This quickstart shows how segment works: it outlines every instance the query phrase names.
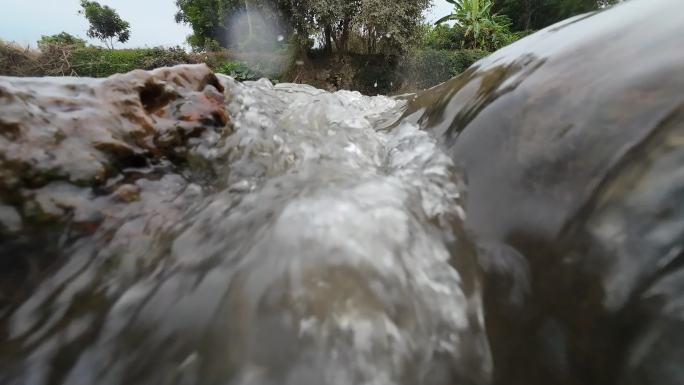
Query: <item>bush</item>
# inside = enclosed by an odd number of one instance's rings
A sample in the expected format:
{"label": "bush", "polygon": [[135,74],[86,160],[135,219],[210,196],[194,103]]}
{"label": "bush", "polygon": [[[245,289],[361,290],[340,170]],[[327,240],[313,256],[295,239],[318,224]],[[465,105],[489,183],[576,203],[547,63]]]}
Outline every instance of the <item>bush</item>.
{"label": "bush", "polygon": [[73,46],[61,44],[50,44],[42,47],[40,51],[31,49],[28,47],[22,47],[13,43],[8,43],[0,40],[0,75],[11,76],[61,76],[74,75],[71,65]]}
{"label": "bush", "polygon": [[434,26],[427,24],[422,26],[421,47],[439,50],[453,50],[460,49],[464,38],[462,29],[458,27],[451,27],[446,24],[441,24]]}
{"label": "bush", "polygon": [[228,61],[216,69],[216,72],[230,76],[239,81],[252,80],[256,80],[265,76],[263,74],[258,68],[251,68],[243,62],[235,61]]}
{"label": "bush", "polygon": [[162,67],[168,67],[183,64],[187,64],[192,63],[192,61],[188,54],[180,47],[166,49],[158,47],[149,49],[144,55],[142,69],[149,70]]}
{"label": "bush", "polygon": [[94,47],[74,49],[73,54],[72,67],[79,76],[96,77],[106,77],[118,73],[123,73],[138,69],[148,70],[168,66],[191,63],[192,61],[182,48],[173,48],[169,49],[159,48],[129,49],[113,50]]}
{"label": "bush", "polygon": [[70,34],[65,32],[60,32],[62,33],[47,36],[43,35],[37,43],[39,48],[43,49],[51,45],[63,45],[77,47],[86,47],[87,44],[86,41]]}
{"label": "bush", "polygon": [[457,24],[453,26],[443,24],[439,24],[434,26],[430,24],[422,24],[420,32],[420,44],[419,48],[426,48],[440,50],[446,49],[455,50],[477,47],[483,50],[494,51],[514,42],[527,35],[530,32],[512,32],[510,29],[510,20],[504,16],[490,16],[491,20],[485,21],[482,25],[478,24],[479,32],[476,37],[472,31]]}
{"label": "bush", "polygon": [[399,66],[399,72],[403,78],[403,89],[423,89],[431,87],[447,80],[463,72],[478,60],[488,55],[488,52],[480,50],[446,50],[424,49],[416,49],[406,54],[401,60]]}
{"label": "bush", "polygon": [[0,75],[7,76],[36,76],[40,75],[40,67],[38,63],[40,56],[40,52],[31,50],[27,47],[22,47],[14,43],[7,42],[0,40]]}
{"label": "bush", "polygon": [[138,69],[148,70],[182,64],[206,63],[212,70],[232,76],[238,80],[253,80],[263,77],[268,77],[275,80],[279,78],[281,67],[287,55],[273,54],[265,54],[260,56],[252,54],[244,57],[226,50],[212,52],[188,54],[180,47],[167,49],[159,47],[153,48],[114,50],[82,45],[75,41],[69,40],[74,37],[65,33],[41,38],[41,51],[0,41],[0,75],[17,76],[64,76],[107,77],[117,73],[123,73]]}

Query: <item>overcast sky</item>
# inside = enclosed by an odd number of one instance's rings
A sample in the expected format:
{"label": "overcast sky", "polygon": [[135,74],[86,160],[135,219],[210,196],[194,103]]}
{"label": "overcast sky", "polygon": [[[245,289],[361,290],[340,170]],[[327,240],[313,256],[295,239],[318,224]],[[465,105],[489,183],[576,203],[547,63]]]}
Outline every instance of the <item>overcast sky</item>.
{"label": "overcast sky", "polygon": [[[33,46],[42,35],[48,35],[64,31],[85,38],[87,23],[83,16],[78,14],[80,0],[0,0],[2,7],[0,14],[0,38],[6,40]],[[124,47],[165,46],[183,45],[190,30],[187,26],[176,24],[174,20],[176,9],[175,0],[100,0],[101,4],[109,6],[117,10],[121,17],[131,24],[131,39]],[[426,16],[428,20],[433,21],[450,12],[452,6],[444,0],[433,0],[435,4]]]}

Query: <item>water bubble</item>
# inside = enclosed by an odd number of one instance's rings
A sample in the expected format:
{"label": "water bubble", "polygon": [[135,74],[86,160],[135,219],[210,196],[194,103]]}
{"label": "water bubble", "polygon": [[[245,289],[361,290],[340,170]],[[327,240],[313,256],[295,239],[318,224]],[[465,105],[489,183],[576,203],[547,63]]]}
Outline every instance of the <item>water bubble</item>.
{"label": "water bubble", "polygon": [[385,37],[387,38],[391,38],[392,34],[393,33],[388,33],[390,32],[386,33]]}
{"label": "water bubble", "polygon": [[278,35],[277,37],[277,41],[280,42],[281,42],[285,39],[283,35]]}

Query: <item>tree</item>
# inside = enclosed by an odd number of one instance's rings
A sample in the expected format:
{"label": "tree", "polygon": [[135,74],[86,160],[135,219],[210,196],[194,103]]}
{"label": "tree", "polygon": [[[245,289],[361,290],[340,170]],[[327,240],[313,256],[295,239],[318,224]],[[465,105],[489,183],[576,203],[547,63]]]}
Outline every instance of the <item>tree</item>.
{"label": "tree", "polygon": [[39,48],[43,48],[52,45],[60,45],[80,47],[86,47],[86,41],[70,34],[65,32],[60,32],[62,33],[47,36],[43,35],[37,43]]}
{"label": "tree", "polygon": [[[301,46],[310,47],[316,39],[324,51],[330,54],[334,52],[343,54],[349,51],[352,40],[356,43],[362,41],[363,51],[370,53],[390,53],[404,49],[415,36],[422,19],[422,12],[430,5],[430,0],[397,0],[393,1],[379,0],[175,0],[179,10],[176,16],[176,21],[190,25],[194,31],[187,41],[196,49],[205,49],[207,42],[218,41],[222,47],[238,47],[240,42],[232,41],[230,30],[236,20],[245,20],[236,17],[246,11],[249,26],[253,23],[249,18],[250,12],[258,13],[260,19],[274,25],[285,35],[292,30]],[[257,26],[253,34],[258,35]]]}
{"label": "tree", "polygon": [[372,53],[392,54],[402,51],[417,35],[422,17],[422,13],[430,4],[430,0],[396,0],[392,1],[380,0],[280,0],[280,5],[290,16],[291,24],[299,36],[319,40],[325,52],[344,54],[350,50],[350,44],[352,40],[360,41],[365,53]]}
{"label": "tree", "polygon": [[359,14],[354,21],[355,25],[359,28],[366,43],[366,53],[398,54],[402,52],[418,38],[423,11],[430,6],[430,0],[396,0],[392,1],[382,0],[363,0]]}
{"label": "tree", "polygon": [[507,15],[512,21],[512,29],[516,31],[538,30],[570,17],[599,9],[618,2],[621,0],[494,0],[493,11],[498,13]]}
{"label": "tree", "polygon": [[456,25],[452,27],[445,23],[436,24],[436,25],[425,23],[421,27],[419,46],[439,50],[457,50],[461,48],[463,37],[463,31],[460,27]]}
{"label": "tree", "polygon": [[237,37],[232,34],[231,28],[238,20],[238,16],[244,15],[249,28],[247,39],[259,33],[259,26],[253,26],[252,18],[257,12],[262,23],[268,23],[270,27],[276,26],[275,29],[286,30],[285,26],[281,25],[280,20],[287,20],[289,16],[283,14],[280,8],[273,8],[271,4],[277,5],[277,1],[271,0],[175,0],[178,11],[175,16],[176,22],[188,25],[192,28],[193,32],[187,39],[188,43],[196,50],[211,50],[217,45],[223,47],[236,47],[241,43]]}
{"label": "tree", "polygon": [[175,16],[176,22],[189,25],[193,29],[193,34],[188,37],[188,43],[195,49],[203,49],[214,42],[217,42],[226,48],[228,45],[227,39],[228,33],[226,22],[230,14],[235,12],[240,6],[243,1],[229,0],[176,0],[176,5],[179,9]]}
{"label": "tree", "polygon": [[107,6],[103,6],[95,1],[82,0],[81,5],[82,9],[78,12],[84,15],[90,24],[87,34],[89,37],[101,40],[108,48],[113,49],[115,40],[119,42],[124,43],[130,39],[130,27],[129,23],[120,18],[115,10]]}
{"label": "tree", "polygon": [[508,17],[504,15],[491,14],[494,4],[492,0],[445,0],[454,5],[454,9],[452,13],[443,17],[435,23],[440,24],[453,19],[457,24],[457,28],[461,29],[463,38],[462,42],[462,46],[472,49],[495,50],[512,42],[518,37],[509,30],[510,22]]}
{"label": "tree", "polygon": [[335,49],[340,52],[346,52],[353,27],[354,18],[360,13],[361,0],[278,0],[281,8],[287,10],[292,25],[299,37],[304,39],[317,38],[321,41],[325,52],[332,53]]}

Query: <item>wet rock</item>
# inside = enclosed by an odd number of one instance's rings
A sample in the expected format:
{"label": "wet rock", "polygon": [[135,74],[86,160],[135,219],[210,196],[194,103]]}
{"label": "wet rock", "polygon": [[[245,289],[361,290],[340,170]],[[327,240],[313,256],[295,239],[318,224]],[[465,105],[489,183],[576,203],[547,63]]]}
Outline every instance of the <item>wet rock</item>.
{"label": "wet rock", "polygon": [[[38,79],[0,78],[0,92],[6,100],[0,118],[3,134],[0,140],[0,169],[3,173],[0,195],[10,200],[22,191],[42,187],[53,181],[61,181],[88,189],[106,185],[108,181],[118,177],[128,168],[149,167],[163,158],[173,158],[175,148],[185,146],[189,137],[200,135],[204,130],[224,129],[229,120],[223,103],[223,87],[207,67],[199,66],[183,66],[172,69],[165,68],[150,72],[138,71],[101,80],[68,78],[49,81]],[[163,141],[173,135],[174,141]]]}
{"label": "wet rock", "polygon": [[125,202],[132,202],[138,200],[140,197],[140,187],[133,185],[127,184],[119,187],[114,193],[119,199]]}
{"label": "wet rock", "polygon": [[[680,171],[684,161],[681,137],[684,130],[684,49],[676,36],[684,34],[684,18],[679,11],[661,15],[661,9],[682,10],[680,1],[643,1],[634,0],[604,12],[577,17],[545,29],[486,58],[458,78],[412,99],[406,115],[436,136],[457,162],[465,167],[469,182],[468,225],[483,239],[521,253],[530,267],[532,293],[524,307],[500,307],[510,286],[500,285],[505,275],[494,274],[490,288],[499,285],[499,292],[489,294],[489,333],[494,346],[500,384],[638,384],[673,384],[683,382],[681,367],[684,317],[676,311],[682,295],[681,282],[684,230],[681,206],[684,182]],[[648,31],[634,29],[634,24],[653,19],[658,28]],[[515,256],[503,258],[515,265]]]}
{"label": "wet rock", "polygon": [[[138,202],[138,209],[149,206],[148,201],[158,198],[145,193],[141,179],[158,180],[161,174],[171,174],[188,163],[187,157],[202,157],[191,150],[202,141],[190,144],[189,139],[208,135],[228,135],[231,131],[223,96],[224,86],[206,66],[181,66],[150,71],[137,71],[104,79],[57,78],[41,79],[0,77],[0,208],[0,263],[8,269],[0,274],[0,280],[27,282],[28,266],[37,273],[64,260],[68,256],[67,245],[84,235],[94,234],[102,222],[109,221],[110,225],[134,208],[129,203]],[[31,239],[51,239],[43,248],[35,248]]]}
{"label": "wet rock", "polygon": [[224,127],[228,121],[223,101],[223,87],[208,68],[200,66],[185,66],[172,69],[164,68],[150,72],[138,71],[101,80],[72,78],[53,80],[0,78],[0,93],[6,100],[0,122],[3,133],[0,144],[2,164],[6,189],[21,182],[25,185],[40,186],[52,180],[65,180],[75,184],[87,186],[100,185],[126,167],[143,166],[153,158],[168,155],[168,149],[157,147],[158,138],[176,134],[175,146],[183,145],[187,137],[211,126]]}

